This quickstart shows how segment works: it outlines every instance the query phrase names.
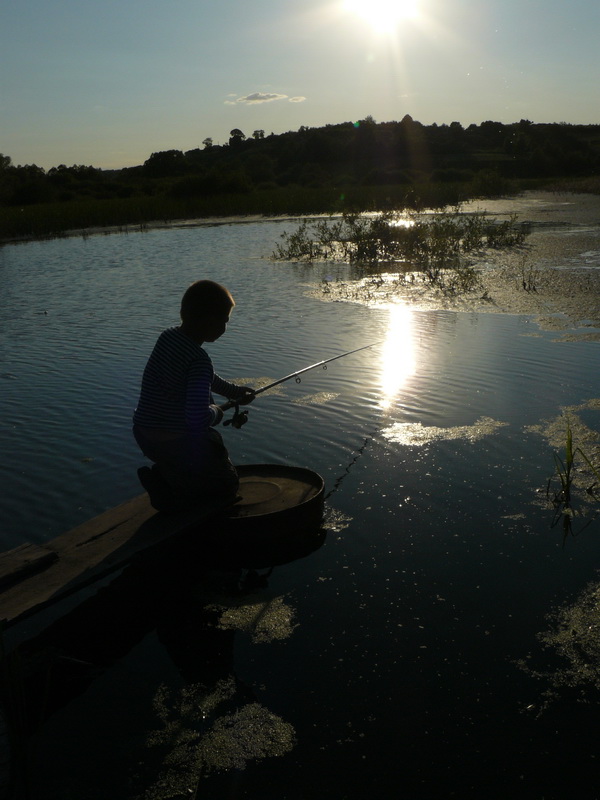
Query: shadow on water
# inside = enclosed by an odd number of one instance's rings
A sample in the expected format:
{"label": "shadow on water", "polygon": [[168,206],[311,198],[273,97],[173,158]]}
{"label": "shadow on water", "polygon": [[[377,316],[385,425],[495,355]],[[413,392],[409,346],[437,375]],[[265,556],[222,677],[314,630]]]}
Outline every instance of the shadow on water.
{"label": "shadow on water", "polygon": [[[181,786],[182,796],[195,796],[195,787],[205,773],[243,767],[247,759],[282,754],[293,747],[293,728],[256,701],[253,691],[236,678],[233,666],[235,633],[241,629],[260,642],[282,639],[291,633],[293,610],[269,590],[269,580],[275,568],[310,555],[324,544],[327,531],[322,525],[299,528],[275,529],[264,535],[235,533],[209,539],[188,536],[174,548],[165,543],[137,558],[113,580],[88,599],[6,655],[0,689],[12,756],[12,788],[6,796],[16,800],[97,797],[175,797],[163,792],[162,781]],[[78,786],[81,776],[72,761],[97,760],[98,753],[64,754],[62,768],[50,763],[47,752],[52,750],[45,726],[55,715],[109,675],[112,668],[151,635],[180,678],[156,693],[151,703],[161,723],[147,744],[153,756],[131,786],[130,764],[117,758],[106,773],[106,786]],[[124,717],[135,712],[125,707],[120,710]],[[86,721],[93,728],[93,717]]]}

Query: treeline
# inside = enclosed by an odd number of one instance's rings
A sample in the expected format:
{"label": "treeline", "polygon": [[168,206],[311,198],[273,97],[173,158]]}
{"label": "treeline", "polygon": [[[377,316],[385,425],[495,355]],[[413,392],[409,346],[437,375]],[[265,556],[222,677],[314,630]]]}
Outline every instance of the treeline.
{"label": "treeline", "polygon": [[453,184],[469,186],[468,196],[500,193],[507,182],[534,179],[580,178],[600,174],[600,125],[538,124],[525,120],[510,125],[489,121],[465,128],[459,123],[426,126],[406,116],[399,122],[376,123],[370,116],[357,123],[345,123],[317,128],[302,127],[296,132],[266,135],[260,129],[247,136],[239,129],[232,130],[227,144],[219,145],[206,138],[201,147],[187,151],[171,150],[153,153],[142,165],[118,170],[104,170],[82,165],[61,165],[45,170],[35,165],[13,166],[10,156],[0,156],[0,206],[21,207],[39,204],[70,204],[75,202],[155,197],[168,198],[176,202],[227,195],[245,195],[295,187],[344,191],[359,187],[400,187],[408,192],[414,186]]}

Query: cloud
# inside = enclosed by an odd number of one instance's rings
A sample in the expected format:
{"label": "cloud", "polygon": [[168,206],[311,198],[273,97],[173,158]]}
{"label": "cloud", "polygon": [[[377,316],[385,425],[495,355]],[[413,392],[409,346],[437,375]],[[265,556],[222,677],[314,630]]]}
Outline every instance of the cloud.
{"label": "cloud", "polygon": [[[298,103],[306,100],[306,98],[302,96],[288,97],[288,95],[277,93],[254,92],[247,95],[238,97],[234,100],[226,100],[225,104],[231,105],[244,104],[250,105],[270,102],[282,100],[288,100],[288,102]],[[229,97],[235,97],[235,94],[230,94]]]}
{"label": "cloud", "polygon": [[255,104],[270,102],[287,99],[287,95],[274,93],[255,92],[248,95],[236,98],[236,103]]}

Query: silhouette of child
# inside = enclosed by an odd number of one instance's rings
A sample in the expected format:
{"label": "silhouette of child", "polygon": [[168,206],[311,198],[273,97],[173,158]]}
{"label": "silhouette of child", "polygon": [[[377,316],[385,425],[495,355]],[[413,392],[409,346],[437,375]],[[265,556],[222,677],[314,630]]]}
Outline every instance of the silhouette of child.
{"label": "silhouette of child", "polygon": [[223,408],[214,402],[213,392],[243,405],[251,402],[255,397],[254,389],[225,381],[215,373],[211,359],[202,346],[204,342],[213,342],[223,335],[235,303],[231,294],[224,286],[209,280],[198,280],[184,292],[181,304],[181,326],[168,328],[161,333],[144,369],[139,400],[133,419],[134,436],[142,452],[154,463],[152,468],[143,467],[138,470],[140,481],[149,494],[152,505],[158,510],[174,511],[207,503],[225,504],[235,498],[238,485],[237,473],[229,458],[221,436],[214,428],[223,418]]}

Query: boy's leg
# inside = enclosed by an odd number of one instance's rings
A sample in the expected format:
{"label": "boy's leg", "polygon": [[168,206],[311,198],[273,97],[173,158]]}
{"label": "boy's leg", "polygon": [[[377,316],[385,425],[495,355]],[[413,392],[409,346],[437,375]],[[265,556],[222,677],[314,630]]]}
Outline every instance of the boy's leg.
{"label": "boy's leg", "polygon": [[[239,483],[237,473],[234,466],[231,462],[221,436],[216,430],[210,428],[207,438],[201,442],[192,442],[186,437],[165,441],[152,441],[136,428],[133,433],[143,453],[152,461],[166,485],[161,493],[159,486],[154,493],[169,494],[168,504],[183,507],[188,507],[207,503],[222,505],[235,499]],[[147,482],[151,483],[152,479],[146,474]]]}

